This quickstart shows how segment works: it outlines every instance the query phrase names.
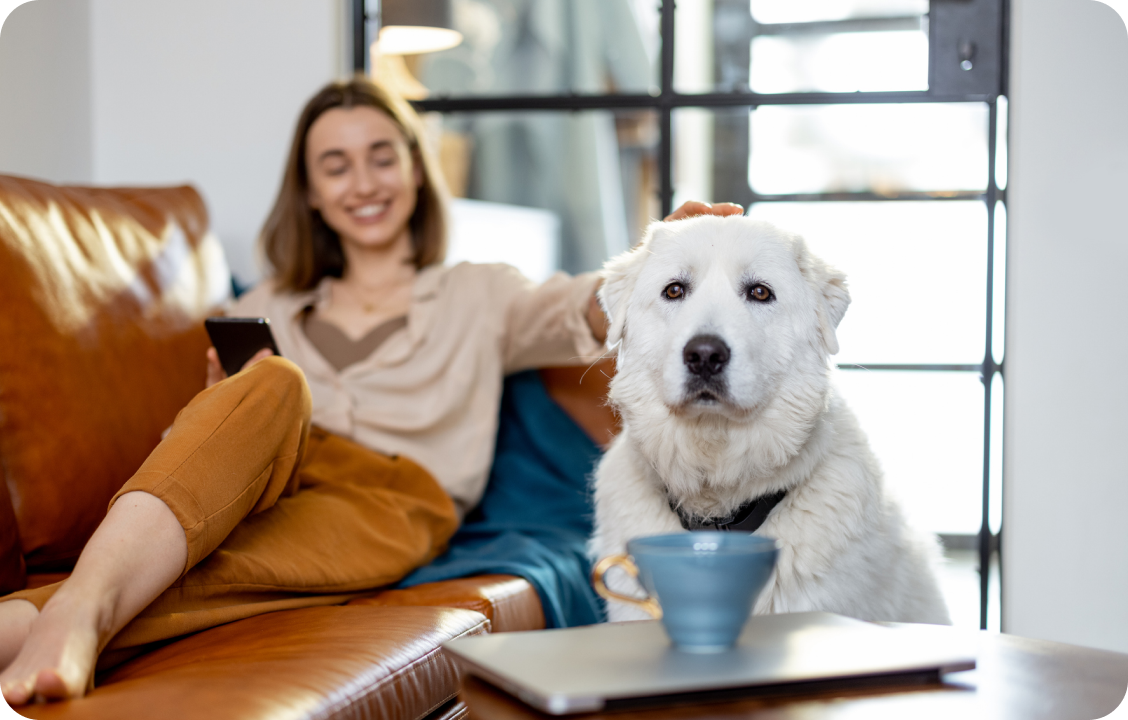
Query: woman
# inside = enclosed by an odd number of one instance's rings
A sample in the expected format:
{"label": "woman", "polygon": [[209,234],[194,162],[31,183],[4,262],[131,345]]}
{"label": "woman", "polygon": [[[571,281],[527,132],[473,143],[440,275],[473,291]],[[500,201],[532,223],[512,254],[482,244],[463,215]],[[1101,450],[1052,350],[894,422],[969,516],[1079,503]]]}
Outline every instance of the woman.
{"label": "woman", "polygon": [[560,273],[539,288],[505,264],[441,266],[445,248],[445,203],[440,178],[419,139],[418,119],[408,106],[367,82],[355,81],[341,88],[331,87],[312,100],[301,118],[279,199],[264,230],[264,248],[273,270],[273,283],[264,283],[240,299],[231,314],[269,317],[282,355],[303,369],[313,394],[313,423],[384,453],[410,456],[435,476],[463,513],[475,504],[482,493],[490,461],[503,374],[531,367],[581,363],[601,355],[604,317],[593,295],[599,279],[593,274],[572,278]]}
{"label": "woman", "polygon": [[[279,196],[262,235],[274,278],[238,301],[232,314],[269,316],[284,360],[259,354],[237,376],[224,378],[213,349],[209,350],[208,386],[180,413],[165,439],[118,493],[66,582],[8,596],[0,607],[0,686],[9,704],[81,696],[88,689],[98,657],[110,664],[133,648],[263,612],[339,602],[392,582],[434,557],[453,533],[459,518],[481,495],[491,458],[502,376],[521,368],[579,362],[599,352],[604,320],[595,300],[596,276],[557,276],[537,288],[508,266],[443,266],[444,192],[420,139],[418,120],[409,107],[364,80],[327,86],[308,103],[299,120]],[[739,209],[687,204],[674,216]]]}

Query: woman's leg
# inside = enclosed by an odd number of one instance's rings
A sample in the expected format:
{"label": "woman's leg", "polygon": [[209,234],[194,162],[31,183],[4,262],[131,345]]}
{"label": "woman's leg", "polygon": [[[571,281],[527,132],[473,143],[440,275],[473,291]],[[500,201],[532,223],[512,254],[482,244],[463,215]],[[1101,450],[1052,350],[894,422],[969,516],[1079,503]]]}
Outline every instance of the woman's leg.
{"label": "woman's leg", "polygon": [[413,461],[379,454],[346,439],[313,427],[298,473],[300,491],[281,498],[268,510],[244,519],[217,549],[163,593],[111,641],[107,649],[113,652],[159,641],[266,612],[319,605],[338,604],[398,580],[440,553],[457,527],[457,515],[452,501],[433,477]]}
{"label": "woman's leg", "polygon": [[[300,371],[289,362],[276,358],[264,361],[198,395],[180,414],[171,432],[112,501],[111,509],[83,551],[73,573],[40,609],[16,658],[0,676],[4,698],[12,705],[24,704],[39,696],[47,699],[82,696],[89,684],[97,657],[111,638],[176,580],[218,546],[245,516],[267,509],[285,492],[297,490],[295,469],[308,433],[309,395]],[[4,615],[19,616],[18,610]]]}
{"label": "woman's leg", "polygon": [[[409,459],[380,454],[318,428],[313,428],[297,474],[300,491],[280,498],[275,505],[240,522],[219,547],[166,590],[111,639],[98,661],[100,671],[134,655],[135,648],[268,612],[323,605],[340,604],[394,582],[440,553],[458,525],[453,502],[431,475]],[[59,585],[19,593],[41,608]]]}
{"label": "woman's leg", "polygon": [[109,639],[181,575],[188,554],[184,532],[175,516],[161,500],[145,492],[130,492],[115,503],[85,547],[69,580],[55,593],[33,621],[22,650],[4,673],[3,695],[11,705],[23,705],[38,696],[45,699],[59,699],[83,695],[98,653]]}

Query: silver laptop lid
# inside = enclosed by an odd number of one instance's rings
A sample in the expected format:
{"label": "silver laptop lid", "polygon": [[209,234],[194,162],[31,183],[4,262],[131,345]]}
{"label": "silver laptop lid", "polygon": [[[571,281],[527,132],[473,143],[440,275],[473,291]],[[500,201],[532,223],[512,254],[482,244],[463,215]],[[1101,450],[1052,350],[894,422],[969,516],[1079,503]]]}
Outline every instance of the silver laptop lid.
{"label": "silver laptop lid", "polygon": [[889,628],[827,613],[800,613],[752,617],[735,648],[719,654],[692,654],[674,650],[658,621],[616,623],[557,630],[499,634],[462,638],[446,643],[443,647],[466,669],[541,711],[556,715],[600,710],[619,701],[668,697],[694,693],[872,676],[954,672],[975,668],[975,636],[948,628],[921,626]]}

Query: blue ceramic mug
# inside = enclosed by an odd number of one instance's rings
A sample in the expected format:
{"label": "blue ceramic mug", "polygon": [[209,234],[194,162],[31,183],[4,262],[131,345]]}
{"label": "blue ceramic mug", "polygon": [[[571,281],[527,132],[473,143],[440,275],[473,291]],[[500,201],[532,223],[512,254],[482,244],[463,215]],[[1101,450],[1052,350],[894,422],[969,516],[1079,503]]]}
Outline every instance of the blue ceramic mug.
{"label": "blue ceramic mug", "polygon": [[[670,639],[679,649],[692,652],[717,652],[733,647],[750,615],[754,602],[765,586],[774,568],[779,550],[777,541],[741,532],[695,531],[633,539],[626,544],[629,555],[617,555],[602,559],[593,569],[593,583],[597,592],[608,600],[626,602],[641,607],[655,618],[660,618]],[[640,580],[649,595],[644,599],[633,598],[607,589],[604,574],[615,565]]]}

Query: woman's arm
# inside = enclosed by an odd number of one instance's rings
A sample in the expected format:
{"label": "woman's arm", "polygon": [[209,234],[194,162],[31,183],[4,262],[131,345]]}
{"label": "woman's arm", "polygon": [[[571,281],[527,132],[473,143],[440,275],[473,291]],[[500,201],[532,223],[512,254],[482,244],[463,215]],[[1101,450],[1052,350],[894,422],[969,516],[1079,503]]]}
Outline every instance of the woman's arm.
{"label": "woman's arm", "polygon": [[[702,215],[728,216],[742,214],[743,210],[742,206],[732,203],[723,203],[713,204],[696,201],[687,201],[665,218],[664,222],[674,221]],[[598,342],[603,343],[606,339],[608,326],[606,316],[598,302],[597,293],[603,281],[599,281],[594,288],[587,308],[586,319],[593,336]]]}

